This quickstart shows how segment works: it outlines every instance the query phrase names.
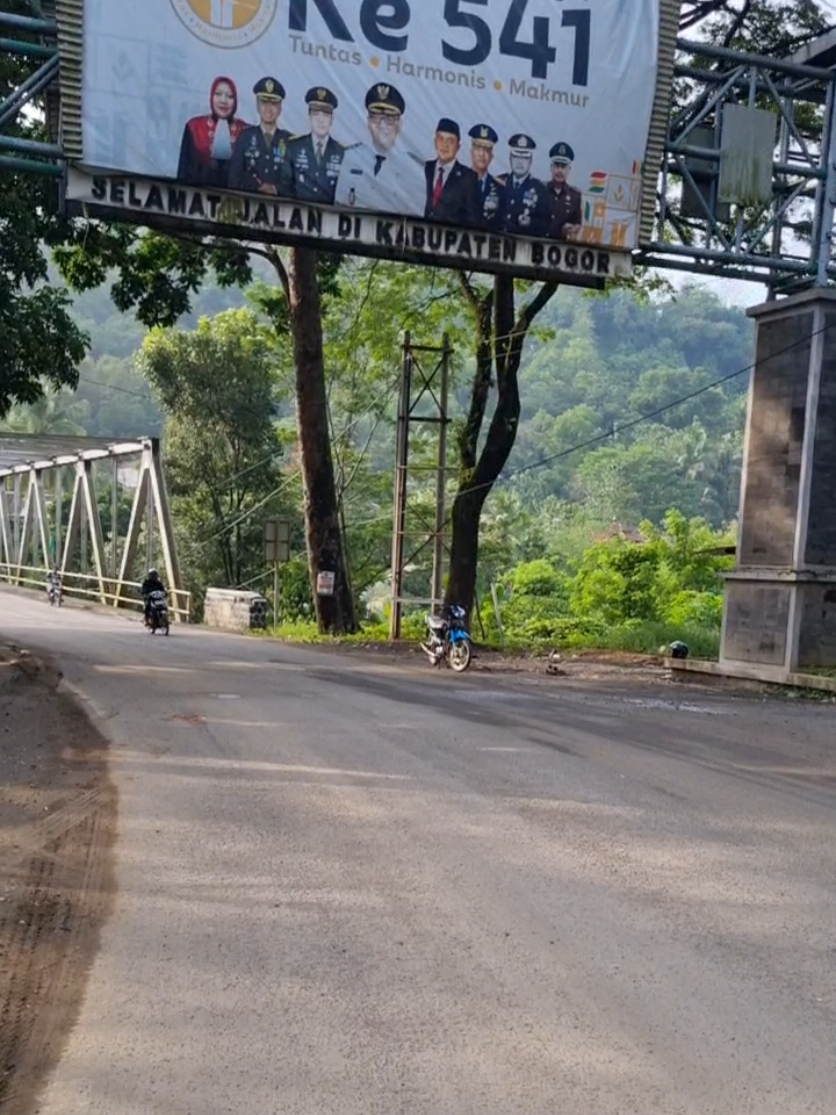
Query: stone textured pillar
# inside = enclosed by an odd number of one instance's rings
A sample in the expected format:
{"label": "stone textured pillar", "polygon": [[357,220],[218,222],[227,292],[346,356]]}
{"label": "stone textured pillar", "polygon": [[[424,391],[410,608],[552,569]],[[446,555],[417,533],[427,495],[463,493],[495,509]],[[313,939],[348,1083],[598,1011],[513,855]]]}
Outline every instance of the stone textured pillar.
{"label": "stone textured pillar", "polygon": [[754,307],[747,312],[756,320],[756,356],[751,382],[742,482],[737,569],[728,575],[721,646],[721,662],[767,666],[790,672],[807,667],[836,665],[836,291],[814,290]]}

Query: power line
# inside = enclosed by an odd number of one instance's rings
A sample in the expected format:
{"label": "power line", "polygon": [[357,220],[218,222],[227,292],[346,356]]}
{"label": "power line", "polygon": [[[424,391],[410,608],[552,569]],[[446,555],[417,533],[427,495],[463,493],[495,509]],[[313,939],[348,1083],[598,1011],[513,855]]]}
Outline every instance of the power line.
{"label": "power line", "polygon": [[[713,381],[671,402],[617,426],[613,425],[609,432],[595,436],[556,453],[552,454],[500,476],[495,481],[485,482],[466,489],[466,495],[486,489],[491,489],[518,476],[535,470],[614,437],[616,433],[634,428],[684,404],[721,385],[752,371],[756,364],[752,362]],[[782,349],[776,350],[762,360],[762,364],[791,352],[807,344],[813,337],[823,334],[834,326],[830,322],[800,341],[794,341]],[[376,583],[390,568],[389,563],[376,573],[369,583]],[[375,520],[368,520],[359,525],[370,525],[376,521],[384,521],[382,516]],[[452,518],[448,515],[441,529],[446,529],[450,524]]]}
{"label": "power line", "polygon": [[[654,419],[694,399],[715,388],[752,371],[756,364],[752,362],[705,385],[671,402],[617,426],[614,423],[610,431],[592,437],[561,451],[541,458],[536,461],[499,476],[496,481],[483,483],[467,489],[468,493],[482,490],[542,467],[609,439],[622,432]],[[760,362],[762,364],[793,351],[807,344],[808,340],[831,329],[833,324],[826,324],[801,341],[795,341],[785,347],[771,353]]]}

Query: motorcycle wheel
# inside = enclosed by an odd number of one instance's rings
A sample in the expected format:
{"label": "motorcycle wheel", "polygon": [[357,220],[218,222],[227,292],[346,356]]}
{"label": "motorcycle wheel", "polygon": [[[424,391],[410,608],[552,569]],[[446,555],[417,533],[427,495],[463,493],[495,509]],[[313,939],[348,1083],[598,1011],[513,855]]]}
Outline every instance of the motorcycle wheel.
{"label": "motorcycle wheel", "polygon": [[170,625],[168,621],[166,621],[164,627],[164,635],[167,636],[169,635],[170,627]]}
{"label": "motorcycle wheel", "polygon": [[448,650],[448,665],[455,672],[462,673],[469,667],[471,659],[471,648],[469,640],[465,639],[451,644]]}

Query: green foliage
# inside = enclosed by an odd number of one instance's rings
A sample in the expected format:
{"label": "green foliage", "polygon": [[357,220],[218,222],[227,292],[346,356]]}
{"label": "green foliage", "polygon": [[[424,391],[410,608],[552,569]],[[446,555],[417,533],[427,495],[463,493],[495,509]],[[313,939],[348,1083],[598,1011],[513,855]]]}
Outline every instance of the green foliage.
{"label": "green foliage", "polygon": [[[53,241],[61,224],[57,214],[58,194],[56,180],[3,169],[0,173],[0,419],[15,405],[37,402],[46,385],[54,391],[76,386],[76,366],[85,354],[88,338],[71,317],[67,292],[44,285],[48,268],[45,242]],[[0,100],[7,97],[35,71],[39,61],[5,53],[0,56]],[[30,115],[21,115],[2,130],[15,138],[42,141],[47,138],[42,124]],[[5,0],[4,9],[15,14],[32,14],[21,0]]]}
{"label": "green foliage", "polygon": [[[498,588],[503,633],[509,645],[533,648],[541,646],[594,647],[651,652],[675,638],[685,639],[694,654],[713,650],[718,642],[722,608],[722,573],[733,561],[724,551],[731,541],[727,534],[713,531],[702,519],[687,519],[680,511],[669,510],[660,529],[647,522],[642,525],[644,541],[634,541],[619,535],[591,543],[578,561],[541,559],[517,565],[501,578]],[[492,600],[484,601],[481,616],[491,639],[500,638]]]}
{"label": "green foliage", "polygon": [[280,477],[280,446],[273,420],[280,361],[275,334],[249,310],[234,310],[200,322],[194,331],[153,330],[146,339],[139,359],[141,368],[152,383],[166,413],[164,433],[168,481],[184,567],[190,570],[191,588],[199,595],[207,585],[240,586],[263,572],[261,526],[263,519],[287,510],[288,504],[282,495],[289,483]]}
{"label": "green foliage", "polygon": [[89,409],[83,401],[75,398],[65,390],[58,392],[46,390],[41,397],[27,405],[17,405],[10,410],[0,428],[25,435],[50,435],[77,436],[86,434]]}
{"label": "green foliage", "polygon": [[282,623],[313,622],[311,618],[314,614],[310,575],[306,558],[296,557],[284,564],[279,569],[280,601],[279,607]]}

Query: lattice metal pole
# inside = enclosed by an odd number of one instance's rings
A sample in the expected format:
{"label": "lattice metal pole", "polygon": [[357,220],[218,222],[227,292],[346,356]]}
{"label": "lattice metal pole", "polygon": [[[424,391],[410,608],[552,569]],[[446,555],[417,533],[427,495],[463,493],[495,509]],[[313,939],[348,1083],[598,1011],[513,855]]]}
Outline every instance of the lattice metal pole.
{"label": "lattice metal pole", "polygon": [[443,341],[438,402],[439,406],[439,424],[437,466],[435,530],[433,544],[432,606],[434,611],[440,608],[443,602],[445,557],[444,532],[446,523],[447,438],[448,416],[449,380],[451,354],[449,336],[445,333]]}
{"label": "lattice metal pole", "polygon": [[397,422],[392,551],[392,587],[390,629],[390,639],[395,640],[401,638],[402,608],[404,568],[405,524],[408,486],[409,428],[410,422],[412,366],[411,337],[408,331],[403,335],[402,348],[402,370]]}
{"label": "lattice metal pole", "polygon": [[[405,333],[403,341],[402,381],[398,412],[392,558],[392,584],[390,636],[393,640],[401,638],[405,596],[404,589],[405,573],[411,562],[431,546],[432,552],[432,571],[428,597],[411,601],[437,607],[442,603],[445,560],[444,530],[446,525],[445,497],[447,466],[447,442],[449,379],[452,351],[447,334],[441,347],[415,344],[409,333]],[[421,531],[411,532],[407,529],[410,464],[410,440],[413,423],[437,426],[438,443],[435,462],[428,466],[415,464],[410,467],[429,473],[436,472],[435,507],[432,524],[423,522]],[[406,544],[408,537],[416,542],[415,548],[407,555]],[[422,362],[425,356],[435,362],[430,371]],[[427,413],[426,403],[430,404],[431,413]],[[419,411],[422,402],[426,407]]]}

